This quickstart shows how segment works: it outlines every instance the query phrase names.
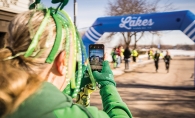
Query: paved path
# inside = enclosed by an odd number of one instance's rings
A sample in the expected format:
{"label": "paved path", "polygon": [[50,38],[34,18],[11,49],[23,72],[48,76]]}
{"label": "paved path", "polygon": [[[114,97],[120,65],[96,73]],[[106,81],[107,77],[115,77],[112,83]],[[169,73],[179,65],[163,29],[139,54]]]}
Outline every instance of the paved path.
{"label": "paved path", "polygon": [[[165,66],[163,61],[160,61],[159,66],[160,68],[158,73],[156,73],[153,62],[146,64],[140,65],[138,66],[128,73],[117,74],[117,72],[121,71],[122,67],[113,71],[117,71],[115,73],[115,80],[117,84],[117,89],[125,103],[127,104],[132,113],[135,118],[195,118],[195,100],[194,77],[194,58],[186,57],[175,57],[171,62],[170,72],[168,74],[165,70]],[[92,94],[91,99],[91,105],[96,106],[100,109],[102,109],[101,100],[99,95],[98,90]]]}
{"label": "paved path", "polygon": [[125,70],[124,60],[123,63],[121,63],[119,68],[115,68],[114,70],[113,66],[113,63],[110,63],[110,65],[112,69],[114,75],[117,76],[121,75],[125,73],[131,72],[132,71],[138,67],[141,67],[147,64],[152,63],[153,63],[153,59],[148,60],[146,56],[142,56],[141,58],[138,58],[136,62],[133,62],[131,59],[129,66],[130,67],[129,70]]}

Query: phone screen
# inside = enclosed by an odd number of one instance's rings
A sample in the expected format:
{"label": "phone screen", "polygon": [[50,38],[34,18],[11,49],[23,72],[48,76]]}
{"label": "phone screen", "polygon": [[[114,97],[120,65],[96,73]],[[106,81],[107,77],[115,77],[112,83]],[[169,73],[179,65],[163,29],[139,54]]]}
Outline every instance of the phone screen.
{"label": "phone screen", "polygon": [[102,69],[102,64],[104,60],[104,45],[102,44],[93,44],[89,45],[89,60],[91,67],[92,71],[99,71],[99,73]]}

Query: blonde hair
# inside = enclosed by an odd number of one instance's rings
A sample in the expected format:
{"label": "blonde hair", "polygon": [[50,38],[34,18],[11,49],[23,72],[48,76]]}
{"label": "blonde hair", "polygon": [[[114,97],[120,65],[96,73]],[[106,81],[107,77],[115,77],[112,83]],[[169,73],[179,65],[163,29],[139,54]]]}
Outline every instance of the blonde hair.
{"label": "blonde hair", "polygon": [[[22,52],[25,52],[28,48],[31,42],[33,37],[39,28],[40,25],[45,15],[45,11],[43,10],[36,11],[33,10],[20,14],[13,19],[10,24],[8,33],[9,37],[6,43],[6,46],[8,46],[13,50],[15,54]],[[36,57],[31,57],[25,58],[23,55],[19,56],[27,66],[29,68],[35,72],[33,73],[39,73],[47,64],[45,61],[51,50],[55,40],[56,32],[56,26],[54,21],[53,18],[50,18],[42,34],[39,39],[39,41],[35,49],[36,50],[40,50]]]}
{"label": "blonde hair", "polygon": [[[48,65],[45,61],[51,50],[55,40],[56,32],[56,26],[53,19],[51,17],[49,20],[46,27],[43,32],[39,39],[38,45],[37,45],[35,50],[41,50],[36,57],[31,57],[25,58],[23,54],[19,56],[10,60],[3,61],[3,59],[13,55],[13,53],[18,54],[16,53],[24,52],[28,49],[33,37],[37,31],[45,15],[45,11],[43,10],[36,11],[32,10],[17,15],[10,23],[8,31],[8,39],[6,40],[6,44],[9,48],[0,49],[0,117],[1,117],[9,113],[14,111],[23,101],[36,91],[44,80],[44,79],[40,78],[37,76],[44,67]],[[64,43],[62,41],[61,45]],[[50,44],[45,44],[48,43]]]}
{"label": "blonde hair", "polygon": [[18,67],[13,67],[8,60],[6,63],[1,61],[0,64],[0,117],[1,117],[12,112],[27,98],[34,93],[41,84],[41,79],[39,79],[36,75],[32,75],[30,74]]}

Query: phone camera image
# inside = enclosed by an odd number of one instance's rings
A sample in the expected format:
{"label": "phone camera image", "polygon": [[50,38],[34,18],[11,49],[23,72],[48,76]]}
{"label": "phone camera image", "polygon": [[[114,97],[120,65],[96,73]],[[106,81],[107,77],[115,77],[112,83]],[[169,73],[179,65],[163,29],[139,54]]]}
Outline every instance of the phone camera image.
{"label": "phone camera image", "polygon": [[89,60],[91,67],[92,71],[101,71],[103,65],[102,64],[104,60],[104,45],[102,44],[93,44],[89,46]]}

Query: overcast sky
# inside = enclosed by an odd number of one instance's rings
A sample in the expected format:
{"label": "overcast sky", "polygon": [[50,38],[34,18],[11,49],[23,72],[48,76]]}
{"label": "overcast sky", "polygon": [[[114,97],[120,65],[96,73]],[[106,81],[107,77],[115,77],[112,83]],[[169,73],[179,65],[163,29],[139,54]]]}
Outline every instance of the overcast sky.
{"label": "overcast sky", "polygon": [[[77,0],[77,16],[76,18],[77,26],[79,30],[84,29],[86,29],[91,26],[98,17],[102,17],[107,16],[105,11],[107,4],[109,0]],[[158,42],[159,39],[161,43],[166,44],[174,44],[172,45],[181,44],[193,44],[195,43],[184,34],[180,31],[163,31],[161,32],[162,36],[160,38],[158,37],[153,37],[154,42]],[[175,10],[189,10],[195,14],[195,0],[170,0],[168,1],[174,4],[173,5],[173,6],[178,9]],[[69,3],[65,6],[64,10],[69,14],[72,19],[73,20],[74,20],[73,13],[74,6],[73,2],[74,0],[69,0]],[[138,43],[142,44],[146,44],[151,43],[152,37],[151,35],[146,35],[148,36],[144,36],[142,40]],[[41,0],[43,4],[48,7],[53,6],[58,6],[50,3],[51,0]],[[159,4],[164,4],[162,3],[167,1],[168,0],[161,0],[163,1]],[[116,1],[114,0],[110,0],[111,1]],[[115,42],[117,43],[116,39]]]}

